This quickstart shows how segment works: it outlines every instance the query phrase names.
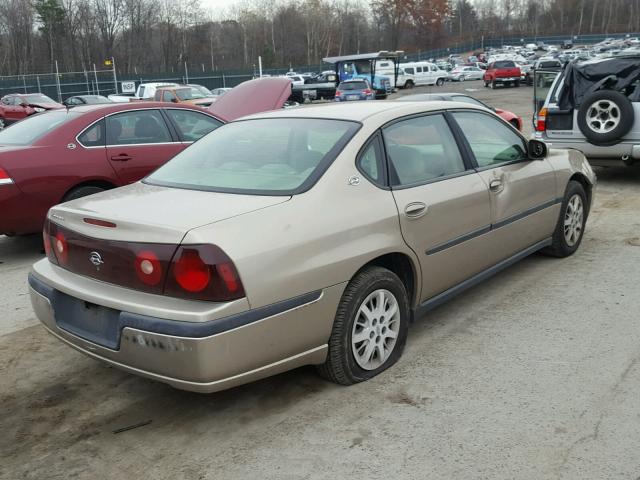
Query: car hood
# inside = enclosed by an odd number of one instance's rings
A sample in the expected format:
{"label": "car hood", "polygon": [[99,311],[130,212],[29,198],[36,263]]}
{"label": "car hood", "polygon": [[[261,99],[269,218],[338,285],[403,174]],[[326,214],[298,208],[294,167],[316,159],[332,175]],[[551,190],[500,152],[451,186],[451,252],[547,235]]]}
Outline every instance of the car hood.
{"label": "car hood", "polygon": [[[135,242],[178,244],[189,230],[285,202],[289,200],[291,196],[265,196],[218,193],[157,186],[139,182],[128,186],[104,192],[55,206],[49,211],[49,218],[60,225],[90,237]],[[116,228],[108,228],[92,225],[85,222],[86,218],[116,223]]]}
{"label": "car hood", "polygon": [[46,103],[32,102],[28,105],[32,107],[42,108],[46,110],[48,110],[64,108],[64,105],[57,103]]}
{"label": "car hood", "polygon": [[247,81],[237,86],[218,98],[208,109],[214,115],[225,121],[229,122],[241,117],[267,111],[281,109],[291,94],[291,80],[287,78],[263,78]]}

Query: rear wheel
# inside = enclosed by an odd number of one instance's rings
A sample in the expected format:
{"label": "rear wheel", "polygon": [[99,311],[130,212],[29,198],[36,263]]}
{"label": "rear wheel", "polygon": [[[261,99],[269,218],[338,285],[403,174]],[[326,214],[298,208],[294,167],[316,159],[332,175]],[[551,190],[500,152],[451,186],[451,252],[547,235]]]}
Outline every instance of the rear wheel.
{"label": "rear wheel", "polygon": [[0,130],[2,130],[6,127],[6,123],[4,119],[2,118],[0,118]]}
{"label": "rear wheel", "polygon": [[82,186],[73,189],[67,193],[64,197],[62,201],[65,202],[73,200],[104,191],[105,189],[100,187],[94,186]]}
{"label": "rear wheel", "polygon": [[520,87],[520,81],[518,80],[519,81],[515,81],[514,85],[516,88]]}
{"label": "rear wheel", "polygon": [[404,88],[407,89],[411,89],[415,86],[414,85],[413,81],[409,80],[408,79],[405,83]]}
{"label": "rear wheel", "polygon": [[396,274],[384,268],[375,266],[366,268],[356,275],[348,284],[339,303],[329,343],[329,348],[326,362],[318,368],[319,373],[325,378],[339,384],[348,385],[364,381],[375,376],[391,366],[400,358],[406,341],[410,313],[408,297],[404,285]]}
{"label": "rear wheel", "polygon": [[495,89],[497,85],[495,81],[496,80],[493,80],[490,85],[491,90],[492,89]]}
{"label": "rear wheel", "polygon": [[437,86],[441,86],[444,85],[445,80],[443,78],[439,78],[438,80],[437,78],[436,84]]}
{"label": "rear wheel", "polygon": [[577,250],[581,243],[588,214],[588,202],[586,193],[582,184],[576,181],[570,181],[567,187],[563,201],[559,218],[552,239],[552,244],[543,250],[543,253],[562,258],[572,255]]}

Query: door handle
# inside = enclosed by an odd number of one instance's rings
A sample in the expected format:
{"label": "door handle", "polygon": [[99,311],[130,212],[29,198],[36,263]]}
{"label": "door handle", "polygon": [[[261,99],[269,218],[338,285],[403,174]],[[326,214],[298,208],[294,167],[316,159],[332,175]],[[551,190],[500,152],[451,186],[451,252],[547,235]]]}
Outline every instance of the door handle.
{"label": "door handle", "polygon": [[132,157],[131,157],[126,154],[118,154],[120,155],[111,156],[111,160],[114,161],[126,161],[131,160]]}
{"label": "door handle", "polygon": [[503,185],[502,181],[498,179],[495,179],[490,182],[489,187],[492,192],[501,192],[503,189]]}
{"label": "door handle", "polygon": [[426,214],[428,210],[427,205],[422,202],[412,202],[407,205],[404,210],[406,216],[410,218],[418,218]]}

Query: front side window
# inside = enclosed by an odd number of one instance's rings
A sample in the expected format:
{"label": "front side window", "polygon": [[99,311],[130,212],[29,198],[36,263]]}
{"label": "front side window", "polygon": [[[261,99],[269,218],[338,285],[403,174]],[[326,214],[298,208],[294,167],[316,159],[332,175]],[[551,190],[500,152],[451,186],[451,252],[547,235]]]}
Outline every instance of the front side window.
{"label": "front side window", "polygon": [[408,119],[392,124],[383,130],[384,138],[390,163],[391,179],[393,185],[403,186],[420,184],[466,171],[464,163],[455,140],[444,117],[439,114]]}
{"label": "front side window", "polygon": [[145,179],[146,183],[189,189],[251,194],[288,195],[304,190],[319,178],[359,127],[358,123],[348,121],[295,118],[270,118],[233,122],[218,128],[179,154]]}
{"label": "front side window", "polygon": [[480,168],[498,165],[508,162],[524,160],[528,158],[526,144],[524,140],[509,127],[493,116],[477,112],[454,112],[453,116],[463,132],[468,142]]}
{"label": "front side window", "polygon": [[106,133],[107,145],[122,145],[141,144],[164,143],[172,141],[171,137],[165,122],[161,114],[158,110],[147,109],[121,113],[107,117],[106,128]]}
{"label": "front side window", "polygon": [[409,74],[413,75],[414,73],[414,67],[405,67],[404,70],[407,74]]}
{"label": "front side window", "polygon": [[162,92],[163,98],[162,100],[165,102],[171,102],[174,98],[174,97],[171,91],[164,91]]}
{"label": "front side window", "polygon": [[222,123],[214,118],[201,113],[184,109],[168,109],[166,112],[172,120],[177,128],[183,141],[195,141],[219,127]]}

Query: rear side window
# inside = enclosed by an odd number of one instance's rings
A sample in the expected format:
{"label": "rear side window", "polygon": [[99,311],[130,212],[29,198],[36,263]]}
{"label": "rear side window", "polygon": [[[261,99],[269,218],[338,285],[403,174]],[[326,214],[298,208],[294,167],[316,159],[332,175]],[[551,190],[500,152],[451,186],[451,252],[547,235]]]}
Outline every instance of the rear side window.
{"label": "rear side window", "polygon": [[440,178],[464,172],[466,169],[456,142],[443,116],[439,114],[408,119],[398,122],[386,127],[383,131],[385,143],[390,164],[391,184],[399,186],[417,185]]}
{"label": "rear side window", "polygon": [[100,120],[85,130],[82,134],[78,136],[78,140],[82,145],[86,147],[101,146],[105,146],[105,120]]}
{"label": "rear side window", "polygon": [[120,113],[107,117],[106,126],[106,133],[107,145],[122,145],[143,144],[164,143],[172,141],[171,137],[165,122],[161,114],[158,110],[147,109]]}
{"label": "rear side window", "polygon": [[207,115],[197,112],[184,109],[169,109],[165,111],[174,123],[183,141],[195,141],[222,125],[221,122]]}
{"label": "rear side window", "polygon": [[509,127],[493,116],[477,112],[453,112],[453,116],[463,132],[468,142],[480,168],[499,165],[504,163],[528,159],[525,141]]}
{"label": "rear side window", "polygon": [[415,72],[414,73],[414,68],[412,67],[405,67],[404,70],[407,74],[412,74],[412,76]]}
{"label": "rear side window", "polygon": [[360,171],[373,182],[378,185],[384,185],[384,165],[383,154],[379,137],[376,135],[367,145],[358,157],[357,164]]}

